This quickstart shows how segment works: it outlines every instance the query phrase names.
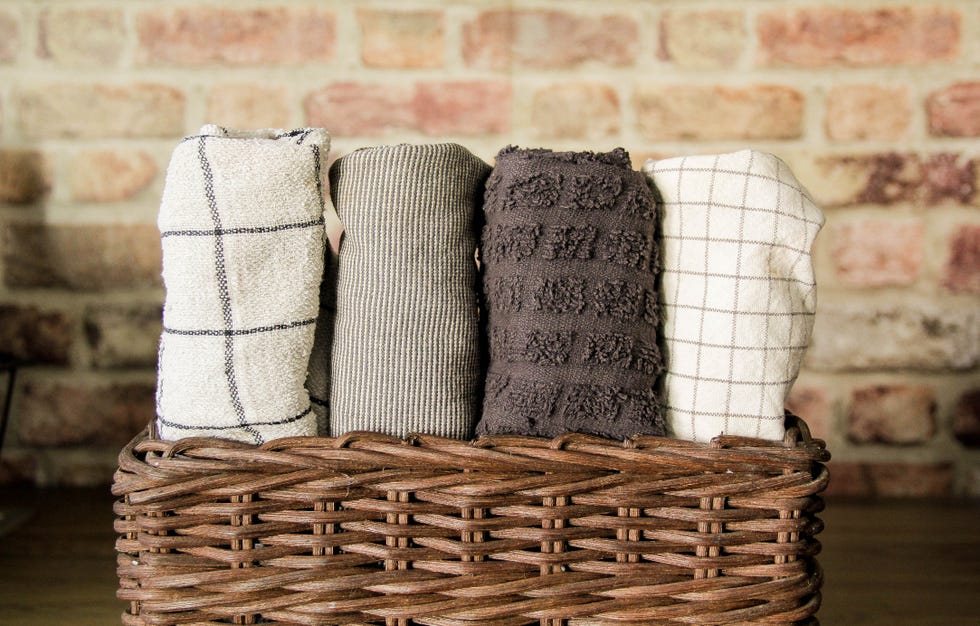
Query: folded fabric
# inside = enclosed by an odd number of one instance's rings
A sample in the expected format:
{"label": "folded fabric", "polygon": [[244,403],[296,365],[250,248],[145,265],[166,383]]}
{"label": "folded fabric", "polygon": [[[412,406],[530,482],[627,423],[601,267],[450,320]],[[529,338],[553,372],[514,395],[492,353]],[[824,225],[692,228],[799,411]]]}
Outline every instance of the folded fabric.
{"label": "folded fabric", "polygon": [[323,129],[243,132],[205,125],[198,135],[185,138],[175,150],[168,171],[158,220],[163,247],[163,278],[166,291],[158,365],[157,406],[158,432],[165,440],[204,435],[257,443],[287,436],[316,435],[316,422],[304,384],[313,341],[325,244],[321,166],[329,146],[329,136]]}
{"label": "folded fabric", "polygon": [[414,432],[457,438],[471,437],[478,414],[481,382],[475,255],[476,246],[474,221],[490,166],[456,144],[386,146],[357,150],[336,161],[330,171],[331,196],[344,229],[339,252],[337,310],[330,394],[330,433],[335,436],[355,430],[367,430],[402,436]]}
{"label": "folded fabric", "polygon": [[643,166],[662,198],[664,255],[662,292],[667,373],[665,377],[669,424],[676,437],[703,442],[721,434],[780,439],[784,436],[784,401],[797,375],[811,332],[817,293],[809,250],[823,222],[823,215],[783,161],[769,154],[748,150],[729,154],[650,160]]}
{"label": "folded fabric", "polygon": [[313,411],[316,416],[318,434],[325,435],[329,432],[329,408],[332,350],[334,334],[336,307],[336,256],[327,244],[324,262],[323,278],[321,282],[319,296],[319,310],[316,322],[313,346],[308,369],[306,384],[309,393]]}
{"label": "folded fabric", "polygon": [[486,191],[486,223],[482,233],[481,255],[490,356],[479,434],[515,434],[555,436],[568,432],[582,432],[618,439],[637,434],[664,435],[661,400],[656,388],[663,362],[658,345],[659,317],[656,286],[660,258],[655,238],[656,204],[646,176],[632,170],[629,156],[622,148],[609,153],[558,153],[547,150],[522,150],[510,147],[500,151]]}

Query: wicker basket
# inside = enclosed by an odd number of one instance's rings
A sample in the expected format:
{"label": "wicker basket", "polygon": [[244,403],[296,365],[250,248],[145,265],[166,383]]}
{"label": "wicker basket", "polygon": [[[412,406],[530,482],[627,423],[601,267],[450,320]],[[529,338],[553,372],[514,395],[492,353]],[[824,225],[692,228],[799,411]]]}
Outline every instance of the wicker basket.
{"label": "wicker basket", "polygon": [[339,438],[297,438],[275,441],[260,447],[214,439],[159,441],[149,428],[122,451],[113,491],[117,496],[119,598],[129,602],[124,624],[309,624],[546,625],[778,623],[815,624],[823,575],[817,563],[820,493],[828,481],[825,444],[810,437],[805,423],[789,415],[783,443],[722,436],[706,445],[649,436],[622,443],[576,434],[558,438],[488,437],[469,442],[424,436],[401,439],[359,432]]}

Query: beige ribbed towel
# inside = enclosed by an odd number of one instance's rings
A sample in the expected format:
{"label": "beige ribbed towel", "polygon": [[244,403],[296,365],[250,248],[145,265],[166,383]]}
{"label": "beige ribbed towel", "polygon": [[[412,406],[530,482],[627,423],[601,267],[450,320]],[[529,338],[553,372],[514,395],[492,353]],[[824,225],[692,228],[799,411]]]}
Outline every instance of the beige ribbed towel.
{"label": "beige ribbed towel", "polygon": [[323,129],[244,132],[206,125],[198,135],[187,138],[176,147],[168,171],[158,220],[163,246],[163,276],[166,292],[158,367],[157,422],[160,435],[167,439],[209,436],[259,443],[284,436],[316,435],[316,420],[304,385],[313,341],[325,245],[321,166],[329,146],[329,137]]}
{"label": "beige ribbed towel", "polygon": [[458,438],[470,438],[478,416],[481,386],[475,254],[475,217],[490,167],[458,144],[387,146],[358,150],[336,161],[330,171],[331,197],[345,229],[339,252],[337,311],[330,394],[330,433],[335,436],[354,430],[369,430],[400,436],[415,432]]}

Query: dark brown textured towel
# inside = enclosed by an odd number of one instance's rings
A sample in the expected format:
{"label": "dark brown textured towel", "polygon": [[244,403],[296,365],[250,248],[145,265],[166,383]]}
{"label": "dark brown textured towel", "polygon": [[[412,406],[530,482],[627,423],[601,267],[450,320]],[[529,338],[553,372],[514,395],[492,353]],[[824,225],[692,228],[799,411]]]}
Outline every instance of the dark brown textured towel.
{"label": "dark brown textured towel", "polygon": [[629,156],[623,148],[607,153],[559,153],[541,149],[525,150],[509,147],[501,151],[487,185],[485,200],[486,223],[482,231],[481,253],[487,329],[490,353],[482,417],[477,434],[523,434],[549,437],[572,431],[620,439],[636,434],[664,434],[663,405],[656,386],[664,365],[658,346],[659,317],[657,291],[659,256],[655,235],[656,209],[653,194],[645,177],[631,168]]}

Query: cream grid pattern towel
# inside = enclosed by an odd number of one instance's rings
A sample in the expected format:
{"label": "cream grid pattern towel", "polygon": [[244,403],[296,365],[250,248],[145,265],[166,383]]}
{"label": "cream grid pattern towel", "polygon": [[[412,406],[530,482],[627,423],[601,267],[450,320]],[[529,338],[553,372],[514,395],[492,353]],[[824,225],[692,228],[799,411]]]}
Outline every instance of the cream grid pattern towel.
{"label": "cream grid pattern towel", "polygon": [[785,163],[770,154],[747,150],[728,154],[682,157],[646,162],[644,168],[658,190],[663,204],[663,268],[662,299],[667,372],[665,378],[668,421],[675,437],[704,442],[722,433],[778,440],[784,436],[784,400],[797,375],[810,338],[817,296],[810,251],[825,218]]}
{"label": "cream grid pattern towel", "polygon": [[304,384],[312,346],[325,247],[322,163],[329,146],[329,137],[323,129],[243,132],[205,125],[198,135],[188,137],[177,146],[170,162],[158,220],[163,248],[163,276],[166,292],[158,363],[157,416],[158,431],[164,439],[209,436],[259,443],[286,436],[316,435],[316,422]]}

